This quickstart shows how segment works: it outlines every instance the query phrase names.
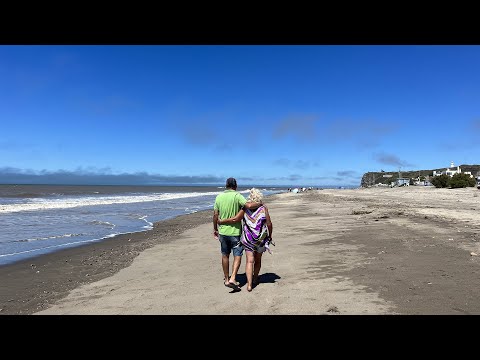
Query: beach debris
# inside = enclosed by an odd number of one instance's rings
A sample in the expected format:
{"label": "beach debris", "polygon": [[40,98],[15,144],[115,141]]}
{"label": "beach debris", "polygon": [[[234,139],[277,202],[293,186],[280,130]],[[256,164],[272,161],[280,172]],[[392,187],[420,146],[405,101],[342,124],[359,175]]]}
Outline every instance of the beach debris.
{"label": "beach debris", "polygon": [[429,282],[426,284],[430,284],[429,285],[433,283]]}
{"label": "beach debris", "polygon": [[36,268],[36,265],[34,264],[32,264],[30,265],[32,269]]}
{"label": "beach debris", "polygon": [[352,212],[352,216],[353,215],[369,214],[373,212],[373,210],[369,211],[370,210],[353,210]]}
{"label": "beach debris", "polygon": [[474,252],[471,252],[470,255],[473,256],[478,256],[478,254]]}
{"label": "beach debris", "polygon": [[453,241],[453,238],[449,238],[448,240]]}
{"label": "beach debris", "polygon": [[37,270],[36,273],[39,273],[41,271]]}
{"label": "beach debris", "polygon": [[329,306],[327,310],[327,312],[339,313],[339,311],[337,307],[335,306]]}

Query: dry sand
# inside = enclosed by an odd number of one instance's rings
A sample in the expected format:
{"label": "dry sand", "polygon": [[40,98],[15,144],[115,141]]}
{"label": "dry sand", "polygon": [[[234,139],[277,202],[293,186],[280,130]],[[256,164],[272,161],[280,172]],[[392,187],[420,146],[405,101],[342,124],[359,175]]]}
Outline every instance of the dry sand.
{"label": "dry sand", "polygon": [[302,193],[287,193],[269,197],[266,201],[273,221],[274,254],[264,254],[259,285],[251,292],[246,292],[245,261],[243,257],[238,279],[242,283],[241,291],[234,291],[224,286],[219,243],[213,238],[211,220],[213,211],[206,211],[155,224],[155,230],[112,239],[108,243],[91,245],[39,258],[36,264],[37,273],[31,269],[31,262],[0,268],[0,279],[10,279],[8,295],[2,290],[0,314],[194,314],[228,315],[235,314],[297,315],[388,314],[480,314],[480,257],[472,254],[480,254],[480,191],[475,188],[459,189],[441,189],[411,186],[401,188],[337,189],[312,190]]}

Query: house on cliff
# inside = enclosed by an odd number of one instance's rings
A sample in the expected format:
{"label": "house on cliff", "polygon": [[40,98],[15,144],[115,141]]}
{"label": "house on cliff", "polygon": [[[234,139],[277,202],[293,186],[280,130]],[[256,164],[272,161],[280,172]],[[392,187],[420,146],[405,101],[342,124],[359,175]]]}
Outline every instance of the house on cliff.
{"label": "house on cliff", "polygon": [[[444,174],[449,176],[452,177],[453,175],[462,173],[460,166],[454,166],[454,162],[452,161],[449,167],[444,170],[440,171],[433,171],[433,176],[439,176]],[[473,179],[473,175],[470,173],[472,172],[462,172],[465,174],[470,175]]]}

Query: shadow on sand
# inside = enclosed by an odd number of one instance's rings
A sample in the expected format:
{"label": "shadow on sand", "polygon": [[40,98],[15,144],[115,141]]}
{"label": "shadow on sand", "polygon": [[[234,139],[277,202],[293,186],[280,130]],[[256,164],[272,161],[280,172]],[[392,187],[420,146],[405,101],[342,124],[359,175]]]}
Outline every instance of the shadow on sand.
{"label": "shadow on sand", "polygon": [[[259,280],[258,284],[254,284],[253,288],[264,283],[275,283],[277,279],[281,279],[281,277],[274,273],[264,273],[259,275]],[[237,273],[237,275],[236,280],[240,283],[239,287],[241,288],[245,286],[247,284],[247,280],[246,273]],[[240,289],[236,290],[237,289],[234,289],[230,292],[233,293],[241,291]]]}

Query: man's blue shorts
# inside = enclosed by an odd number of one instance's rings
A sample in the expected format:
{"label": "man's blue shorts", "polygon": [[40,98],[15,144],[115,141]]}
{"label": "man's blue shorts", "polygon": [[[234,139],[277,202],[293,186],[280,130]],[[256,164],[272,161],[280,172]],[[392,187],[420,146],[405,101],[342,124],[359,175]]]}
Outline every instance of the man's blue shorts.
{"label": "man's blue shorts", "polygon": [[219,239],[221,246],[221,251],[222,255],[230,255],[230,254],[233,249],[233,256],[242,256],[243,252],[243,246],[240,240],[240,235],[238,236],[231,236],[223,235],[219,234]]}

